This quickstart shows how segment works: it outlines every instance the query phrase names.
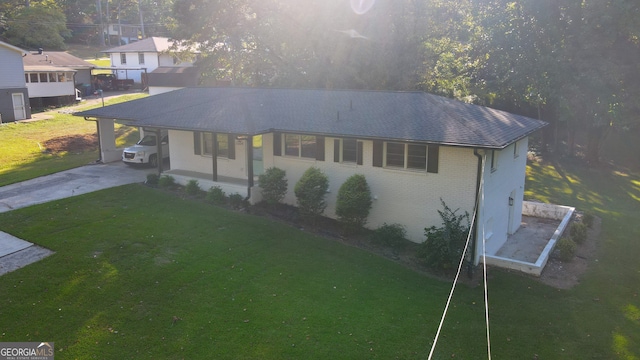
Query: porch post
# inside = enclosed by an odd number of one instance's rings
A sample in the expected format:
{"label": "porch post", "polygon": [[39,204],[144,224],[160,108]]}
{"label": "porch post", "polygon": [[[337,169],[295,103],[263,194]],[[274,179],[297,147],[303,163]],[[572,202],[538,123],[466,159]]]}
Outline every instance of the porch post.
{"label": "porch post", "polygon": [[157,128],[154,132],[156,137],[157,157],[157,168],[158,176],[162,175],[163,169],[163,159],[162,148],[161,141],[162,143],[161,134],[161,130]]}
{"label": "porch post", "polygon": [[217,165],[217,150],[218,146],[217,141],[217,133],[213,132],[212,135],[212,170],[212,180],[215,182],[219,181],[218,180]]}
{"label": "porch post", "polygon": [[254,184],[254,180],[253,157],[253,136],[248,136],[246,144],[247,162],[248,184],[249,190]]}

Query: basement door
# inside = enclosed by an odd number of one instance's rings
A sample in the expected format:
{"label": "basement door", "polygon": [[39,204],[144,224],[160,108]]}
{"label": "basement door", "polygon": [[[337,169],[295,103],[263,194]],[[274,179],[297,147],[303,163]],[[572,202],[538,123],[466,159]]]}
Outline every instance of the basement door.
{"label": "basement door", "polygon": [[14,113],[14,117],[16,121],[26,119],[26,112],[24,99],[24,95],[21,93],[14,93],[12,94],[12,98]]}

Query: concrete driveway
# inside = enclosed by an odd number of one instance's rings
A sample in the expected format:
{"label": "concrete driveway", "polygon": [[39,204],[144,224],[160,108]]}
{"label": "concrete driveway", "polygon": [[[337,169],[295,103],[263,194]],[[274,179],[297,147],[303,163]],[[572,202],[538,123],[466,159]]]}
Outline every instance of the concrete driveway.
{"label": "concrete driveway", "polygon": [[153,173],[155,169],[130,167],[120,162],[113,163],[89,165],[6,186],[0,188],[0,213],[20,208],[104,189],[137,182],[144,182],[148,173]]}
{"label": "concrete driveway", "polygon": [[[5,212],[33,205],[127,184],[145,181],[147,174],[155,172],[155,169],[132,168],[120,162],[114,163],[89,165],[34,179],[6,186],[0,188],[0,212]],[[0,275],[15,270],[53,254],[51,250],[40,247],[29,242],[0,231],[0,269]],[[0,222],[0,230],[2,230],[2,226]]]}

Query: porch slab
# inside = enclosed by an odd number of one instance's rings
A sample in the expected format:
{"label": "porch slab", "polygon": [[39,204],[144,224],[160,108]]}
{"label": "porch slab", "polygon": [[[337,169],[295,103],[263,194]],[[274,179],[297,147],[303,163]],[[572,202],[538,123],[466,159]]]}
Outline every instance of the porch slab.
{"label": "porch slab", "polygon": [[494,254],[486,256],[486,264],[519,271],[534,275],[540,276],[557,242],[567,227],[576,208],[559,205],[525,202],[523,206],[523,214],[521,226],[516,232],[508,237],[506,243]]}
{"label": "porch slab", "polygon": [[248,189],[248,180],[223,176],[218,175],[218,181],[214,182],[212,179],[212,174],[198,172],[178,169],[172,169],[163,173],[165,175],[169,175],[173,177],[177,183],[184,186],[191,180],[197,180],[200,188],[205,191],[207,191],[212,187],[219,187],[228,195],[237,193],[245,197],[249,196]]}

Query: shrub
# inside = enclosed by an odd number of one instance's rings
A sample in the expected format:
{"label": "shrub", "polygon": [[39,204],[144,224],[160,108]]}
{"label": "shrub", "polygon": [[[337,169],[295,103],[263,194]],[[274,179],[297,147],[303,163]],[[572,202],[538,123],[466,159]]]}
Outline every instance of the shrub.
{"label": "shrub", "polygon": [[371,192],[368,184],[364,175],[356,174],[348,178],[341,186],[337,194],[336,213],[339,222],[344,226],[346,230],[351,231],[357,230],[365,225],[372,205]]}
{"label": "shrub", "polygon": [[587,238],[587,227],[586,225],[582,223],[575,222],[571,224],[571,225],[569,233],[571,238],[576,244],[580,244],[584,243]]}
{"label": "shrub", "polygon": [[406,231],[403,225],[399,224],[389,224],[385,223],[375,230],[372,236],[372,241],[383,244],[393,248],[397,248],[401,246],[404,242],[406,237]]}
{"label": "shrub", "polygon": [[315,222],[316,218],[321,215],[326,207],[326,203],[324,197],[328,189],[328,179],[326,175],[322,173],[320,169],[312,167],[307,169],[295,186],[294,190],[301,216],[306,220],[313,222]]}
{"label": "shrub", "polygon": [[588,212],[583,214],[582,221],[588,228],[591,228],[593,225],[594,219],[594,215]]}
{"label": "shrub", "polygon": [[201,190],[198,181],[194,179],[190,179],[192,180],[189,180],[185,188],[186,193],[193,196],[200,194]]}
{"label": "shrub", "polygon": [[212,203],[214,204],[221,205],[225,203],[226,201],[226,195],[224,191],[218,186],[214,186],[216,187],[211,187],[207,193],[206,198],[207,201]]}
{"label": "shrub", "polygon": [[244,199],[242,195],[238,193],[234,193],[234,194],[229,195],[229,202],[232,208],[237,210],[241,208],[246,205]]}
{"label": "shrub", "polygon": [[288,184],[286,177],[286,173],[284,170],[274,167],[270,167],[263,174],[259,175],[259,184],[261,189],[263,200],[268,204],[272,206],[276,205],[283,199],[287,192]]}
{"label": "shrub", "polygon": [[159,180],[159,176],[157,174],[153,173],[149,174],[148,174],[146,178],[146,184],[153,185],[157,185]]}
{"label": "shrub", "polygon": [[163,188],[172,188],[176,185],[175,180],[172,176],[166,175],[164,175],[160,177],[158,181],[158,185]]}
{"label": "shrub", "polygon": [[567,237],[562,237],[556,245],[556,251],[561,261],[568,262],[574,258],[577,247],[577,245],[571,238]]}
{"label": "shrub", "polygon": [[433,268],[450,269],[456,266],[460,260],[469,231],[469,214],[466,212],[460,216],[455,213],[460,209],[451,210],[441,198],[443,210],[437,210],[443,221],[443,226],[438,228],[434,226],[425,229],[426,241],[421,245],[419,254],[425,261],[427,265]]}

